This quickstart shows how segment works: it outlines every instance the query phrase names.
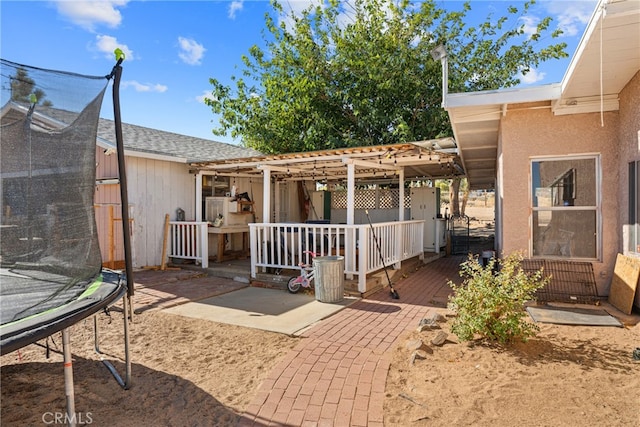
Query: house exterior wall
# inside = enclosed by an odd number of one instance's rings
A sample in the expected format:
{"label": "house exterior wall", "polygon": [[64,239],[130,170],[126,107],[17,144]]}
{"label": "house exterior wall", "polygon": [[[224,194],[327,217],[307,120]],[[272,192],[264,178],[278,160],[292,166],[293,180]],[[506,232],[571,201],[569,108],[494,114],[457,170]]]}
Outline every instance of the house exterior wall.
{"label": "house exterior wall", "polygon": [[161,265],[162,248],[164,237],[164,223],[166,214],[170,214],[170,220],[177,220],[176,211],[179,207],[184,210],[186,220],[195,219],[195,175],[189,173],[188,165],[164,161],[132,157],[127,157],[127,176],[128,196],[132,221],[132,239],[134,267]]}
{"label": "house exterior wall", "polygon": [[94,209],[96,217],[97,229],[103,265],[113,269],[124,268],[124,249],[121,216],[119,183],[104,183],[100,180],[117,179],[118,175],[117,154],[106,155],[101,147],[96,147],[96,161],[97,165],[96,176],[97,182],[94,195]]}
{"label": "house exterior wall", "polygon": [[[634,161],[640,160],[640,72],[638,72],[626,86],[620,94],[620,126],[619,133],[620,147],[619,168],[621,176],[619,192],[620,207],[619,212],[619,220],[621,224],[628,224],[629,197],[628,177],[628,163]],[[622,239],[622,229],[620,229],[620,244],[619,251],[623,252]]]}
{"label": "house exterior wall", "polygon": [[[176,220],[176,211],[179,207],[184,210],[186,219],[195,219],[195,176],[189,173],[188,165],[172,162],[126,156],[129,212],[132,235],[132,262],[134,268],[159,265],[161,264],[165,214],[170,214],[170,220]],[[115,207],[114,211],[116,219],[120,219],[120,190],[118,184],[106,184],[97,186],[94,200],[99,237],[103,261],[109,258],[108,240],[109,236],[109,218],[102,207],[111,205]],[[98,147],[97,156],[97,179],[117,178],[117,158],[115,154],[107,156]],[[116,254],[115,261],[123,260],[121,222],[117,221],[114,228],[117,234],[115,238]]]}
{"label": "house exterior wall", "polygon": [[502,223],[500,240],[497,245],[501,250],[502,255],[507,255],[515,251],[523,251],[526,256],[530,257],[532,209],[531,188],[531,158],[538,156],[562,156],[588,154],[599,154],[601,163],[601,217],[602,224],[601,259],[593,263],[599,295],[607,295],[616,255],[619,248],[619,190],[620,180],[618,146],[619,113],[615,112],[604,113],[604,126],[601,126],[599,113],[553,116],[551,108],[521,109],[511,105],[501,122],[499,150],[499,173],[498,182]]}
{"label": "house exterior wall", "polygon": [[[619,135],[620,147],[619,163],[618,168],[620,172],[619,200],[620,204],[618,213],[619,217],[619,224],[625,225],[629,223],[628,215],[630,198],[628,185],[629,179],[629,175],[628,164],[633,161],[640,161],[640,72],[638,72],[630,81],[620,93],[620,107],[619,111],[620,119]],[[618,248],[619,252],[625,252],[623,233],[623,227],[618,227]],[[634,305],[640,308],[640,287],[638,287],[636,294]],[[640,194],[636,196],[636,201],[640,196]]]}

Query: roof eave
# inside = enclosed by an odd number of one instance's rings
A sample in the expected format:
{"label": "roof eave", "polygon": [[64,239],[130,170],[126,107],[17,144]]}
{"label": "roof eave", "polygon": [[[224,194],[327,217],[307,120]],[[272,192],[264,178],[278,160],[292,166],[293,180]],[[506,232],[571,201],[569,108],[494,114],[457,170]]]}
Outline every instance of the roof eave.
{"label": "roof eave", "polygon": [[556,100],[561,97],[561,83],[554,83],[535,87],[500,89],[498,90],[448,94],[446,100],[446,110],[463,107],[470,107],[535,102]]}

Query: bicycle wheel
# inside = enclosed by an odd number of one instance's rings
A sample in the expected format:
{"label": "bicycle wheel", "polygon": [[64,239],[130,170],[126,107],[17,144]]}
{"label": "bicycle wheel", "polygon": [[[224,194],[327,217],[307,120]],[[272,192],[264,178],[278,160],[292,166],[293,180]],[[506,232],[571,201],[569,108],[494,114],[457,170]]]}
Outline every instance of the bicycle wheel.
{"label": "bicycle wheel", "polygon": [[287,286],[287,288],[290,293],[296,293],[300,290],[301,284],[298,280],[297,282],[298,277],[293,277],[288,281]]}

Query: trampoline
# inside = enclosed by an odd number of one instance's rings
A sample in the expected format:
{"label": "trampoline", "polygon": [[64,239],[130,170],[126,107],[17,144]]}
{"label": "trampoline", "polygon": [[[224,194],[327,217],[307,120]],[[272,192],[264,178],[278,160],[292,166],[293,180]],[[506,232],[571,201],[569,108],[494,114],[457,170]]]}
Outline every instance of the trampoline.
{"label": "trampoline", "polygon": [[[69,327],[122,299],[126,366],[125,380],[120,376],[109,361],[103,359],[96,340],[96,352],[123,388],[129,388],[131,380],[128,335],[128,327],[133,290],[129,229],[123,226],[126,272],[103,269],[93,204],[96,172],[96,144],[99,114],[106,89],[113,78],[114,108],[122,206],[127,206],[126,182],[119,114],[118,88],[123,58],[119,58],[111,73],[106,76],[87,76],[26,66],[1,59],[0,162],[1,219],[0,231],[0,350],[3,355],[62,331],[65,385],[69,423],[74,424],[73,382],[69,338]],[[128,224],[127,210],[123,208],[123,223]]]}

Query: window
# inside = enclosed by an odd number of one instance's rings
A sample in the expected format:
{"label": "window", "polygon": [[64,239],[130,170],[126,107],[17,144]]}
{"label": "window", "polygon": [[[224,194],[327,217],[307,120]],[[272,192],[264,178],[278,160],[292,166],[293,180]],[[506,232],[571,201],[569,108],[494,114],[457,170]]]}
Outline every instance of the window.
{"label": "window", "polygon": [[230,189],[229,177],[213,175],[204,175],[202,178],[202,218],[206,218],[206,197],[219,196],[223,197],[229,195]]}
{"label": "window", "polygon": [[626,251],[640,255],[640,179],[640,161],[629,162],[629,204],[627,242]]}
{"label": "window", "polygon": [[213,196],[219,196],[224,197],[230,192],[230,188],[229,177],[223,176],[218,176],[204,175],[202,183],[202,193],[203,201],[206,197]]}
{"label": "window", "polygon": [[558,159],[533,159],[531,163],[532,195],[532,242],[533,256],[543,258],[599,259],[600,225],[599,214],[600,210],[599,185],[599,157],[592,155]]}

